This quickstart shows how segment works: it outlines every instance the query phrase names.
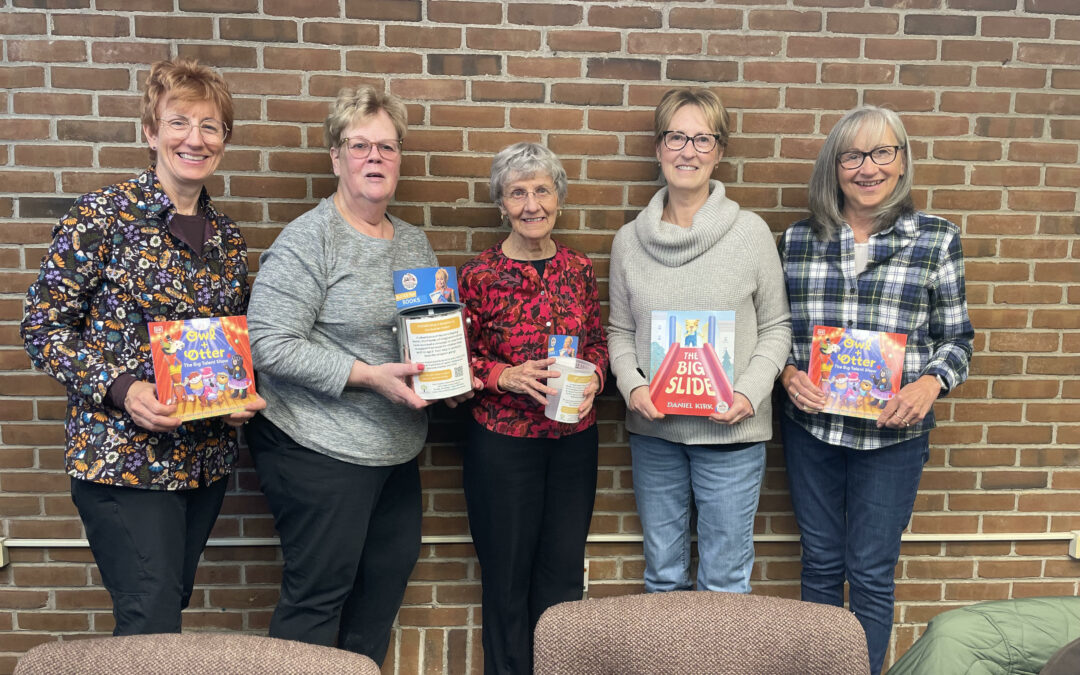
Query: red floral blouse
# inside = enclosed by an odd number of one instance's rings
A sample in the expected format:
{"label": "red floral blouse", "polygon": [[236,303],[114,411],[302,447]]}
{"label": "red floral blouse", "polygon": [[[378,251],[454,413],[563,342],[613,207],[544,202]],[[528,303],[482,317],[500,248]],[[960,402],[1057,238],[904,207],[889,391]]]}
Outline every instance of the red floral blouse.
{"label": "red floral blouse", "polygon": [[474,399],[473,415],[477,422],[494,432],[515,437],[556,438],[584,430],[595,423],[595,408],[576,424],[559,423],[545,417],[543,406],[529,396],[500,391],[496,385],[503,369],[531,360],[546,359],[548,337],[553,334],[578,336],[578,357],[596,365],[602,388],[608,363],[606,336],[601,321],[595,272],[587,256],[558,244],[554,257],[549,260],[541,277],[531,263],[509,259],[502,253],[501,244],[482,252],[462,267],[460,281],[461,296],[471,320],[469,335],[474,374],[486,384]]}

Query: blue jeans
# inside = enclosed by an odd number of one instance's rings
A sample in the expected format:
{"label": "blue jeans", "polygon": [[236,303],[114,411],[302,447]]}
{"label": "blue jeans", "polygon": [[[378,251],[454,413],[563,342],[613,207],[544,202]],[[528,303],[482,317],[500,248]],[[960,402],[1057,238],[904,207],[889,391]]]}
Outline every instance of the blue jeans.
{"label": "blue jeans", "polygon": [[843,607],[845,578],[849,585],[849,605],[866,632],[871,671],[875,675],[881,670],[891,634],[894,608],[895,568],[899,558],[902,533],[910,519],[924,463],[929,459],[929,434],[875,450],[861,451],[822,442],[783,414],[781,422],[790,493],[802,543],[801,596],[802,600]]}
{"label": "blue jeans", "polygon": [[697,589],[746,593],[750,591],[750,576],[754,560],[753,527],[765,465],[765,443],[758,443],[742,450],[725,450],[723,445],[689,445],[637,434],[630,434],[634,491],[644,536],[645,586],[647,592],[690,590],[690,536],[691,496],[697,508],[698,560]]}

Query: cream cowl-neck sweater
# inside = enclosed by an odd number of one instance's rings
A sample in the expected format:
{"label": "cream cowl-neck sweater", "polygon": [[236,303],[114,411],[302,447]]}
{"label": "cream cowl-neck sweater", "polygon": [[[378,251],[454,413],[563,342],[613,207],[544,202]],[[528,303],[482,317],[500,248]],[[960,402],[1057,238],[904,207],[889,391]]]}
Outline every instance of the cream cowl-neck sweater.
{"label": "cream cowl-neck sweater", "polygon": [[735,311],[734,390],[745,395],[754,408],[754,415],[733,426],[714,423],[706,417],[670,414],[653,423],[628,410],[626,424],[631,432],[694,445],[757,442],[771,439],[772,387],[789,354],[791,339],[790,317],[782,271],[773,235],[764,221],[726,197],[722,182],[710,181],[710,196],[694,217],[688,229],[661,220],[668,188],[660,189],[636,219],[623,226],[616,235],[611,250],[609,347],[612,371],[625,400],[635,388],[648,385],[651,315],[654,310],[731,310]]}

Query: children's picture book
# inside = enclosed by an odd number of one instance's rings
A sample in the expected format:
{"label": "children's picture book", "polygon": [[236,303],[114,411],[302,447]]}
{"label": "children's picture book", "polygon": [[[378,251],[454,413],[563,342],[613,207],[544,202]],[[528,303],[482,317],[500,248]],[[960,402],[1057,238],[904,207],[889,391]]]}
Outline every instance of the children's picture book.
{"label": "children's picture book", "polygon": [[733,359],[735,311],[653,311],[651,318],[650,398],[660,413],[706,416],[727,411],[733,402]]}
{"label": "children's picture book", "polygon": [[547,355],[549,358],[554,357],[559,357],[576,358],[579,339],[577,336],[573,336],[557,334],[552,334],[548,340]]}
{"label": "children's picture book", "polygon": [[461,303],[455,267],[430,267],[428,268],[413,268],[394,271],[393,278],[396,307],[397,311],[447,303]]}
{"label": "children's picture book", "polygon": [[813,329],[808,377],[828,396],[823,412],[875,420],[900,388],[907,335],[819,325]]}
{"label": "children's picture book", "polygon": [[164,404],[177,404],[177,409],[171,416],[186,420],[229,414],[243,409],[255,394],[251,353],[246,318],[242,315],[149,323],[149,331],[158,400]]}

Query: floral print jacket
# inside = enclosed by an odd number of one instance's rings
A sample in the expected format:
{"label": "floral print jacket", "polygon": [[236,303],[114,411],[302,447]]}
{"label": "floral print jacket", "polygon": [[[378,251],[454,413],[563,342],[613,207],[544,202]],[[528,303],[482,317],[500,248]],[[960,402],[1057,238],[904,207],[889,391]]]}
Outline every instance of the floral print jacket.
{"label": "floral print jacket", "polygon": [[460,284],[461,296],[471,319],[469,334],[474,374],[484,382],[484,389],[476,394],[473,415],[477,422],[494,432],[515,437],[556,438],[584,430],[595,423],[595,408],[576,424],[558,423],[544,416],[544,406],[528,396],[500,391],[496,385],[503,369],[531,360],[546,359],[548,339],[553,333],[579,337],[577,357],[595,364],[602,388],[608,364],[607,342],[601,321],[595,272],[587,256],[559,244],[542,277],[531,263],[508,259],[497,245],[479,254],[462,267]]}
{"label": "floral print jacket", "polygon": [[215,208],[204,189],[199,204],[213,228],[201,258],[171,233],[169,225],[176,211],[151,168],[133,179],[81,196],[55,228],[38,276],[27,292],[21,331],[31,362],[57,379],[68,389],[66,469],[72,477],[100,483],[151,489],[173,490],[200,487],[227,476],[237,457],[237,432],[218,418],[187,421],[172,433],[153,433],[138,427],[126,412],[111,406],[106,392],[121,374],[147,381],[154,381],[147,322],[240,314],[245,312],[248,298],[246,245],[237,225]]}

